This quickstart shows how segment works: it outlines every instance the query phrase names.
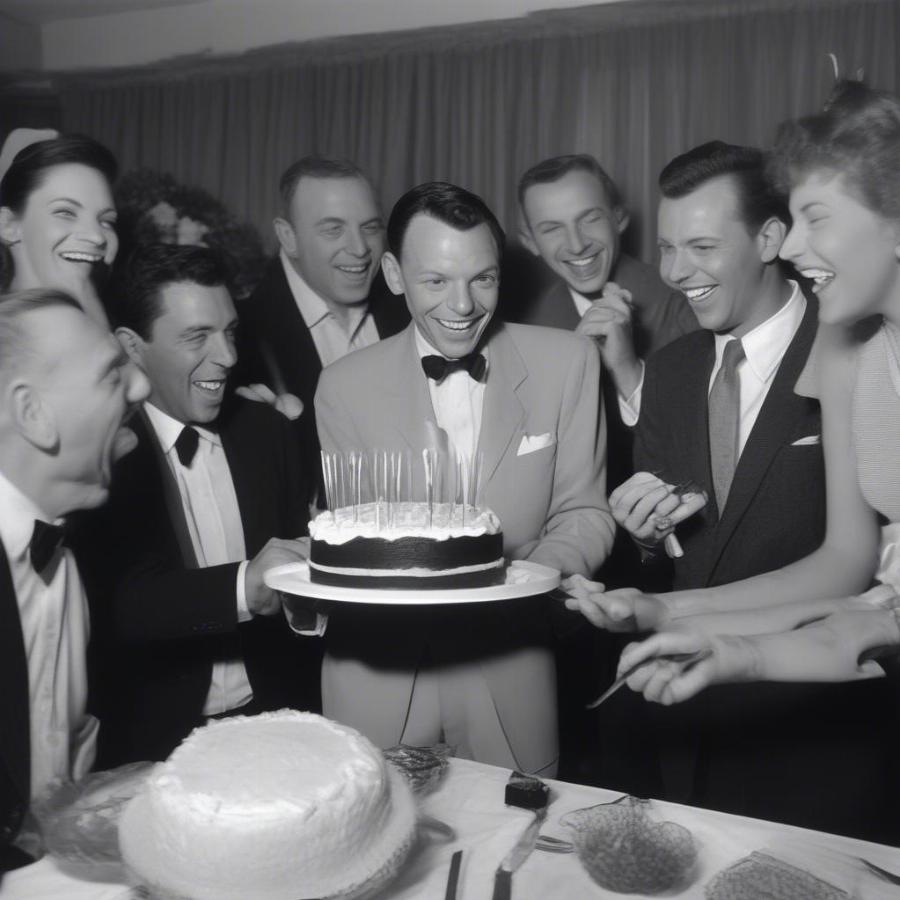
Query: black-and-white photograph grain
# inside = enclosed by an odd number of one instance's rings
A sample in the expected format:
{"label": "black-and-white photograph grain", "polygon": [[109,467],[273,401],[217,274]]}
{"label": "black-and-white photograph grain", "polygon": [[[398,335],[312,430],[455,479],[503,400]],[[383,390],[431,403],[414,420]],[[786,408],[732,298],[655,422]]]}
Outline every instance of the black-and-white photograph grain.
{"label": "black-and-white photograph grain", "polygon": [[612,900],[618,896],[691,900],[880,900],[900,896],[900,0],[0,0],[0,900]]}

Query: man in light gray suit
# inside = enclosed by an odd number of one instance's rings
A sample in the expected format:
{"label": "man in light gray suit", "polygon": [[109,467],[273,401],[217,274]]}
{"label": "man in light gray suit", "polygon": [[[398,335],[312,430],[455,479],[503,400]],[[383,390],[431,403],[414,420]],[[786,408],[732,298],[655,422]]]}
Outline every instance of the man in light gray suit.
{"label": "man in light gray suit", "polygon": [[[342,359],[324,371],[316,396],[317,427],[325,451],[381,449],[420,452],[442,428],[458,454],[483,457],[484,503],[496,512],[503,526],[506,558],[531,560],[570,573],[596,571],[612,545],[614,526],[605,495],[605,428],[598,400],[600,358],[591,341],[559,330],[495,323],[503,231],[481,199],[453,185],[432,182],[413,189],[397,202],[388,224],[389,251],[381,263],[391,291],[405,295],[414,322],[402,333]],[[555,773],[558,754],[555,679],[546,597],[462,606],[339,608],[331,613],[323,675],[323,701],[325,714],[354,726],[384,747],[396,743],[427,744],[446,739],[462,757],[549,775]],[[426,376],[421,359],[436,356],[445,373]]]}

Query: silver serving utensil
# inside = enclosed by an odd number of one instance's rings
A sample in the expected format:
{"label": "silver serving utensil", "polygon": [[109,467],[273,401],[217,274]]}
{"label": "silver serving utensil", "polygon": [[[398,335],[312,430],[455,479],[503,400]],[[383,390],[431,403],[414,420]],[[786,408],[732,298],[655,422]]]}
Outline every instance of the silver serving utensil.
{"label": "silver serving utensil", "polygon": [[535,846],[536,850],[562,854],[574,852],[575,848],[572,842],[548,835],[539,834]]}
{"label": "silver serving utensil", "polygon": [[595,708],[604,702],[626,684],[628,678],[642,667],[653,661],[662,659],[686,664],[687,669],[712,655],[712,651],[709,647],[692,653],[669,654],[657,656],[640,662],[631,667],[619,676],[606,691],[601,694],[597,699],[586,705],[586,709],[590,710]]}
{"label": "silver serving utensil", "polygon": [[492,900],[511,900],[511,882],[513,873],[524,863],[534,849],[536,845],[540,829],[547,817],[547,807],[535,811],[535,817],[522,834],[512,849],[503,860],[500,866],[496,871]]}

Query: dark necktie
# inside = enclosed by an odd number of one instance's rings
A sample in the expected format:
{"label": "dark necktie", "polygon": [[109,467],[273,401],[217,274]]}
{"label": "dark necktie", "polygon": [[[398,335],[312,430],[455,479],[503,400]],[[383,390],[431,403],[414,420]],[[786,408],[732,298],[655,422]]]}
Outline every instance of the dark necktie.
{"label": "dark necktie", "polygon": [[190,467],[197,450],[199,441],[199,434],[195,429],[189,426],[185,426],[179,435],[174,445],[180,462],[185,467]]}
{"label": "dark necktie", "polygon": [[29,549],[32,565],[36,572],[42,573],[64,541],[65,534],[62,526],[50,524],[40,520],[35,520],[33,533],[30,541]]}
{"label": "dark necktie", "polygon": [[740,389],[737,367],[746,355],[740,340],[732,340],[725,344],[722,364],[715,377],[708,399],[710,461],[715,494],[720,518],[725,506],[739,455]]}
{"label": "dark necktie", "polygon": [[449,359],[436,355],[428,355],[421,358],[422,366],[427,378],[432,379],[439,383],[450,373],[457,370],[465,370],[474,381],[483,382],[486,370],[486,359],[481,353],[475,352],[457,359]]}

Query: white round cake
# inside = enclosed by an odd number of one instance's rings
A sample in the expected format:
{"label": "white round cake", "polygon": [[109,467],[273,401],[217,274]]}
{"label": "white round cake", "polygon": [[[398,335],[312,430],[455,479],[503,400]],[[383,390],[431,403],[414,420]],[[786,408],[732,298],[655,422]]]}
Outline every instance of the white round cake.
{"label": "white round cake", "polygon": [[119,834],[123,859],[143,883],[163,896],[207,900],[302,900],[306,898],[361,897],[386,884],[402,864],[414,840],[416,813],[412,794],[401,776],[387,765],[380,751],[356,731],[313,714],[284,710],[255,716],[224,719],[195,730],[154,773],[123,814]]}

